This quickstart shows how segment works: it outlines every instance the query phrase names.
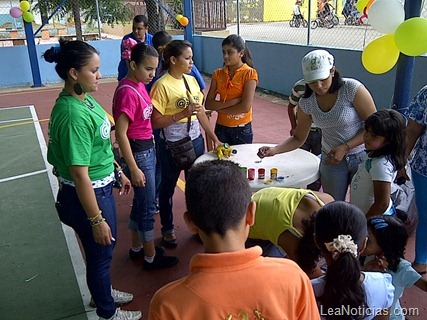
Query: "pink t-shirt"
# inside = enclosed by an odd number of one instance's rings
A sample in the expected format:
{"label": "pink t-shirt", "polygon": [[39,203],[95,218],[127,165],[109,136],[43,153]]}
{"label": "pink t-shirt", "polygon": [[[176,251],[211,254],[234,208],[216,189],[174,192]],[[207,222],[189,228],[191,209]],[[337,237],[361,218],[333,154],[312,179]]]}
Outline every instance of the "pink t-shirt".
{"label": "pink t-shirt", "polygon": [[113,104],[113,116],[116,121],[122,113],[125,113],[129,119],[129,126],[127,131],[127,135],[129,139],[147,140],[152,138],[152,134],[151,117],[153,109],[153,106],[150,98],[143,83],[136,83],[125,78],[119,82],[114,95]]}

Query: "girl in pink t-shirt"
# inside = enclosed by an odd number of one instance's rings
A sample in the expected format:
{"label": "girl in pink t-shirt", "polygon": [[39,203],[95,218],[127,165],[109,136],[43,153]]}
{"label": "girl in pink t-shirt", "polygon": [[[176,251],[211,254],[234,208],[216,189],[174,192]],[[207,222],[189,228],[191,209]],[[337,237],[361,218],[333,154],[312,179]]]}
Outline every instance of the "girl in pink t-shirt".
{"label": "girl in pink t-shirt", "polygon": [[143,269],[151,270],[169,267],[179,262],[177,257],[163,255],[163,248],[155,248],[154,241],[154,217],[156,210],[155,187],[155,166],[156,160],[154,142],[152,133],[151,118],[153,106],[145,87],[154,77],[158,62],[158,53],[154,48],[144,43],[134,44],[131,39],[127,39],[128,50],[124,52],[125,58],[129,59],[129,66],[127,76],[120,81],[114,95],[113,104],[113,113],[116,124],[116,137],[122,154],[127,164],[126,170],[130,177],[134,188],[134,197],[128,226],[131,231],[132,246],[128,252],[131,259],[143,258]]}

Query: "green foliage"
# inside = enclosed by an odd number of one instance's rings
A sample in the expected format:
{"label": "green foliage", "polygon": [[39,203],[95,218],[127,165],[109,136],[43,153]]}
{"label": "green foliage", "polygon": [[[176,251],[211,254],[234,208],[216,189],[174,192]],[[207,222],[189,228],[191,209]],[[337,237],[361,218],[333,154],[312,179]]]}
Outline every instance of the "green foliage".
{"label": "green foliage", "polygon": [[[132,10],[124,4],[122,0],[99,0],[99,9],[101,22],[110,24],[117,23],[121,23],[123,24],[130,21],[133,16]],[[96,1],[92,0],[79,0],[80,12],[80,16],[88,23],[97,20],[97,14]],[[34,7],[33,11],[37,11],[45,15],[50,15],[57,7],[61,2],[61,0],[39,0]],[[58,18],[62,18],[72,13],[72,1],[66,1],[64,5],[57,13]]]}

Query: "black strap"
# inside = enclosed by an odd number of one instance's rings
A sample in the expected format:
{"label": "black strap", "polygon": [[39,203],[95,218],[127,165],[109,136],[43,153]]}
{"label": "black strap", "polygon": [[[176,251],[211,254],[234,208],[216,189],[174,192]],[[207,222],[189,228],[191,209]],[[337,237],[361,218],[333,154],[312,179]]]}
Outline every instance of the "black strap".
{"label": "black strap", "polygon": [[[183,76],[183,80],[187,91],[191,94],[191,91],[187,81],[184,75]],[[187,133],[189,133],[191,125],[191,116],[187,118]],[[162,129],[163,137],[164,137],[166,141],[167,140],[163,128]]]}
{"label": "black strap", "polygon": [[[191,91],[187,81],[184,75],[183,76],[183,80],[187,91],[191,94]],[[190,128],[191,117],[192,116],[188,117],[187,126],[187,132],[189,132]]]}

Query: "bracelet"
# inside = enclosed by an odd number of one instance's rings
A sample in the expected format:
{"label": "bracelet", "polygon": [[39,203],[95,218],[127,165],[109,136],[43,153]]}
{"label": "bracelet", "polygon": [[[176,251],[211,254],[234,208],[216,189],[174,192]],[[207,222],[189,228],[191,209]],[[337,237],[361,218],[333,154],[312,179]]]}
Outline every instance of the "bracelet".
{"label": "bracelet", "polygon": [[117,177],[120,178],[121,178],[121,176],[123,172],[121,169],[117,171]]}
{"label": "bracelet", "polygon": [[347,142],[345,142],[346,147],[347,145],[348,150],[346,151],[350,151],[351,149],[351,148]]}
{"label": "bracelet", "polygon": [[102,218],[96,221],[92,221],[91,224],[92,227],[97,226],[101,224],[105,221],[107,220],[104,218]]}
{"label": "bracelet", "polygon": [[175,117],[175,113],[173,116],[172,114],[172,119],[175,124],[177,121]]}
{"label": "bracelet", "polygon": [[98,218],[98,215],[99,217],[102,213],[102,210],[98,210],[100,211],[94,216],[86,218],[91,222],[91,223]]}

